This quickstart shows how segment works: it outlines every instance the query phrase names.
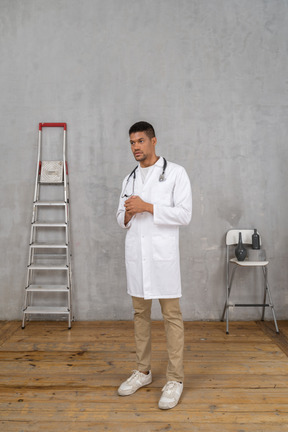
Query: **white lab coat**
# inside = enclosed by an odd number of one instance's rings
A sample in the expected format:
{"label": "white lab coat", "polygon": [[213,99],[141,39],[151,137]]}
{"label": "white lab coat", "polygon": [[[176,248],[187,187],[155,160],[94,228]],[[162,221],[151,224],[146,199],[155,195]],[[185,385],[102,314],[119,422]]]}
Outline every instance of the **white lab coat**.
{"label": "white lab coat", "polygon": [[181,286],[179,244],[179,225],[186,225],[190,222],[192,213],[192,195],[190,181],[184,168],[176,164],[167,161],[165,176],[165,181],[159,183],[159,178],[163,168],[163,159],[161,156],[147,175],[144,185],[138,168],[137,167],[134,191],[134,195],[138,195],[143,201],[154,204],[154,215],[147,212],[135,215],[125,227],[124,223],[125,209],[124,204],[127,198],[122,198],[123,193],[131,194],[133,186],[133,175],[126,186],[128,176],[124,179],[117,214],[117,221],[120,226],[127,229],[125,245],[125,257],[127,280],[127,290],[130,295],[147,299],[174,298],[181,297]]}

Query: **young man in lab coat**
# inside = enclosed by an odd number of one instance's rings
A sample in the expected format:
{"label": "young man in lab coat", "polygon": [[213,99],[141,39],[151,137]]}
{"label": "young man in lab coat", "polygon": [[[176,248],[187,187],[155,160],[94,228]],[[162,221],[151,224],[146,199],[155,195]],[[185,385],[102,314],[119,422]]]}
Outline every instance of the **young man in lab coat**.
{"label": "young man in lab coat", "polygon": [[192,196],[189,178],[184,168],[156,155],[155,148],[157,141],[153,126],[146,122],[139,122],[130,127],[129,131],[131,150],[138,165],[134,171],[124,179],[117,214],[117,220],[120,226],[127,230],[125,246],[125,256],[127,279],[127,289],[132,298],[134,313],[134,327],[135,335],[137,368],[129,378],[121,384],[117,393],[122,396],[131,395],[140,388],[151,383],[152,379],[150,360],[151,355],[150,320],[152,300],[159,299],[165,327],[168,355],[167,382],[162,391],[162,395],[159,401],[159,409],[170,409],[177,405],[183,390],[184,373],[183,369],[184,327],[179,302],[181,295],[181,287],[179,249],[179,226],[189,224],[192,213]]}

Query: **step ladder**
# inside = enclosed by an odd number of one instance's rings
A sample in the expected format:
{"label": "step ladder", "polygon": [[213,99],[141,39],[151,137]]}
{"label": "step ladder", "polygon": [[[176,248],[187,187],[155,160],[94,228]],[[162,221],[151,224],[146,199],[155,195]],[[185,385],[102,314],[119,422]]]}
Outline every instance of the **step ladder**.
{"label": "step ladder", "polygon": [[[49,319],[54,316],[68,319],[68,328],[71,329],[72,315],[71,295],[72,289],[72,281],[70,235],[69,204],[69,189],[68,166],[66,158],[67,130],[67,123],[40,123],[39,127],[37,164],[32,217],[27,274],[23,310],[22,328],[24,329],[26,320],[30,320],[31,316]],[[63,137],[62,160],[42,160],[43,147],[42,142],[42,128],[63,128]]]}

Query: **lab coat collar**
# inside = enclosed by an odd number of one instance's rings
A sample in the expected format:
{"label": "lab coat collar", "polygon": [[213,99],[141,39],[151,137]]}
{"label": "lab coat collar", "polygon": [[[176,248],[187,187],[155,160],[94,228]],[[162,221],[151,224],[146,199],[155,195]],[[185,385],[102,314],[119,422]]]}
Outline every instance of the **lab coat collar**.
{"label": "lab coat collar", "polygon": [[[157,166],[163,167],[164,161],[162,156],[161,155],[154,165]],[[140,163],[138,163],[138,168],[140,167]]]}
{"label": "lab coat collar", "polygon": [[160,156],[158,160],[155,164],[157,166],[163,167],[164,161],[162,156]]}
{"label": "lab coat collar", "polygon": [[[149,184],[154,175],[155,171],[153,168],[156,167],[163,169],[163,166],[164,162],[163,157],[160,156],[158,160],[156,161],[154,165],[151,166],[152,170],[149,170],[149,171],[145,180],[144,184],[142,183],[142,179],[140,175],[137,175],[136,178],[136,182],[137,186],[140,190],[144,190],[141,188],[146,188]],[[140,168],[140,162],[138,165],[138,168]],[[140,174],[140,169],[139,172]]]}

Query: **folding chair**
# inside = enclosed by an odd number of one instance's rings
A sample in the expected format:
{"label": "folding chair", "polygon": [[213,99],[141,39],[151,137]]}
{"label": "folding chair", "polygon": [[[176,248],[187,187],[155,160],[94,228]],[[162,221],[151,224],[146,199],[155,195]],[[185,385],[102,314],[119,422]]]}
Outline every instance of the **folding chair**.
{"label": "folding chair", "polygon": [[[244,245],[252,245],[252,235],[255,230],[239,230],[229,230],[226,235],[226,300],[221,320],[223,322],[226,314],[226,334],[229,334],[229,307],[262,307],[262,322],[264,319],[266,307],[270,306],[277,334],[279,331],[275,314],[274,307],[271,296],[271,292],[268,283],[268,269],[267,269],[269,261],[250,261],[248,258],[243,261],[238,261],[237,258],[231,258],[231,248],[234,251],[239,239],[239,234],[241,231],[242,237],[242,241]],[[262,304],[234,304],[230,303],[230,297],[232,285],[236,269],[251,268],[249,267],[257,268],[261,268],[263,272],[264,282],[264,299]],[[266,303],[267,295],[269,303]],[[261,238],[259,234],[260,240],[260,246],[261,244]]]}

